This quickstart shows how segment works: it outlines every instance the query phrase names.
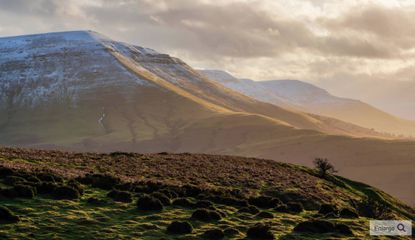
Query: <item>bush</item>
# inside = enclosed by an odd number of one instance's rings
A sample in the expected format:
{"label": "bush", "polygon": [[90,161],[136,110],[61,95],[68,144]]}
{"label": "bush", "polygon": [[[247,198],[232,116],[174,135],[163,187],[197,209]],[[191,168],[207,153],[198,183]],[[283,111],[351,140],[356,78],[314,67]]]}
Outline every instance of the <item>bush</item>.
{"label": "bush", "polygon": [[83,177],[77,178],[76,180],[84,184],[88,184],[94,187],[106,190],[110,190],[114,187],[120,183],[120,179],[116,177],[106,174],[88,174]]}
{"label": "bush", "polygon": [[345,235],[353,235],[353,232],[352,231],[347,225],[343,224],[336,224],[335,227],[335,231],[338,233]]}
{"label": "bush", "polygon": [[113,190],[107,194],[107,196],[115,201],[120,202],[128,203],[132,202],[132,197],[131,193],[125,191]]}
{"label": "bush", "polygon": [[184,221],[185,222],[173,221],[167,228],[167,232],[173,234],[188,234],[192,233],[193,229],[192,225],[188,222]]}
{"label": "bush", "polygon": [[247,206],[249,207],[244,207],[238,210],[239,213],[243,213],[258,214],[260,211],[257,207],[253,206]]}
{"label": "bush", "polygon": [[171,201],[170,198],[169,198],[164,194],[160,192],[156,192],[152,194],[151,195],[151,196],[159,200],[160,200],[160,201],[164,206],[168,206],[171,205]]}
{"label": "bush", "polygon": [[319,211],[318,212],[319,214],[326,215],[330,213],[332,213],[336,215],[338,211],[337,210],[336,206],[329,204],[322,204],[320,207]]}
{"label": "bush", "polygon": [[202,191],[199,187],[191,185],[185,185],[186,186],[183,186],[184,191],[185,189],[185,195],[189,197],[195,197],[201,193]]}
{"label": "bush", "polygon": [[104,199],[100,199],[93,197],[91,197],[87,199],[87,203],[89,204],[98,205],[102,205],[107,203]]}
{"label": "bush", "polygon": [[63,178],[54,174],[50,173],[42,172],[41,173],[37,173],[37,178],[44,182],[63,183]]}
{"label": "bush", "polygon": [[224,234],[229,237],[233,237],[232,236],[240,234],[240,233],[237,229],[229,227],[230,228],[226,228],[224,231]]}
{"label": "bush", "polygon": [[310,220],[308,221],[302,222],[297,225],[294,229],[295,232],[316,233],[325,233],[334,232],[335,230],[335,226],[333,223],[323,220]]}
{"label": "bush", "polygon": [[4,177],[8,176],[16,174],[14,173],[16,172],[12,169],[1,166],[0,169],[0,177]]}
{"label": "bush", "polygon": [[342,209],[341,209],[339,213],[339,217],[344,218],[357,218],[360,216],[353,210],[348,208],[344,208]]}
{"label": "bush", "polygon": [[210,196],[208,199],[216,203],[221,204],[232,206],[243,207],[245,207],[249,205],[247,201],[245,200],[237,199],[233,197],[225,196],[219,196],[215,195],[217,196]]}
{"label": "bush", "polygon": [[186,198],[177,198],[179,199],[175,199],[172,204],[178,206],[184,207],[187,208],[191,208],[195,207],[195,204]]}
{"label": "bush", "polygon": [[121,183],[117,185],[114,186],[115,189],[123,191],[133,191],[135,187],[133,183],[129,182],[127,183]]}
{"label": "bush", "polygon": [[14,185],[14,189],[16,193],[16,197],[24,198],[28,198],[30,199],[34,197],[35,196],[35,192],[36,190],[32,187],[27,185],[19,184],[15,186]]}
{"label": "bush", "polygon": [[295,202],[289,202],[288,204],[287,202],[287,207],[289,212],[294,213],[301,213],[304,209],[303,205],[301,203]]}
{"label": "bush", "polygon": [[208,208],[213,206],[213,203],[211,201],[203,200],[199,200],[201,201],[197,201],[195,205],[196,207],[201,208]]}
{"label": "bush", "polygon": [[41,182],[39,178],[35,177],[37,176],[33,174],[24,174],[20,176],[22,177],[28,182],[32,185]]}
{"label": "bush", "polygon": [[0,206],[0,223],[5,224],[18,223],[16,222],[20,221],[19,217],[17,216],[6,207],[2,206]]}
{"label": "bush", "polygon": [[53,193],[53,197],[56,199],[68,199],[70,200],[74,199],[78,199],[80,196],[79,192],[75,189],[71,187],[67,186],[58,186]]}
{"label": "bush", "polygon": [[273,208],[282,203],[281,202],[278,198],[269,197],[265,196],[258,196],[260,197],[255,197],[251,198],[248,200],[249,204],[253,205],[260,208]]}
{"label": "bush", "polygon": [[364,200],[364,201],[357,204],[357,208],[359,212],[359,215],[370,218],[372,218],[380,220],[386,220],[391,217],[391,211],[389,207],[385,204],[378,201],[372,198],[368,198]]}
{"label": "bush", "polygon": [[37,184],[36,185],[37,193],[40,194],[53,194],[58,186],[57,184],[49,182],[41,182]]}
{"label": "bush", "polygon": [[4,178],[4,183],[8,185],[13,186],[16,184],[19,184],[27,182],[25,181],[27,180],[21,177],[15,176],[8,176]]}
{"label": "bush", "polygon": [[17,193],[15,189],[13,188],[1,188],[0,191],[0,196],[2,196],[8,198],[16,198],[18,194]]}
{"label": "bush", "polygon": [[327,177],[325,176],[329,173],[335,173],[337,172],[332,164],[326,159],[320,158],[316,158],[314,161],[315,168],[316,168],[319,173],[320,177]]}
{"label": "bush", "polygon": [[177,198],[179,196],[177,192],[173,190],[169,189],[162,189],[158,191],[164,194],[171,199]]}
{"label": "bush", "polygon": [[267,225],[260,223],[257,224],[249,228],[247,232],[247,237],[253,239],[259,239],[270,240],[275,239],[275,238],[271,231],[270,232],[271,227]]}
{"label": "bush", "polygon": [[274,218],[274,215],[272,213],[263,211],[259,213],[258,212],[257,217],[262,218],[270,219]]}
{"label": "bush", "polygon": [[202,238],[204,239],[219,240],[224,238],[225,236],[224,232],[222,230],[218,229],[211,229],[206,231],[202,234]]}
{"label": "bush", "polygon": [[191,218],[194,219],[205,222],[216,221],[220,220],[221,218],[220,214],[215,211],[210,210],[206,209],[199,209],[192,213],[192,215]]}
{"label": "bush", "polygon": [[290,212],[288,206],[286,204],[282,204],[278,206],[275,208],[275,211],[283,213],[288,213]]}
{"label": "bush", "polygon": [[67,185],[75,189],[82,195],[83,193],[83,188],[81,184],[77,181],[73,179],[72,179],[68,181]]}
{"label": "bush", "polygon": [[147,196],[140,197],[137,202],[137,207],[139,210],[148,211],[159,211],[163,209],[163,206],[160,200],[150,196],[146,195]]}

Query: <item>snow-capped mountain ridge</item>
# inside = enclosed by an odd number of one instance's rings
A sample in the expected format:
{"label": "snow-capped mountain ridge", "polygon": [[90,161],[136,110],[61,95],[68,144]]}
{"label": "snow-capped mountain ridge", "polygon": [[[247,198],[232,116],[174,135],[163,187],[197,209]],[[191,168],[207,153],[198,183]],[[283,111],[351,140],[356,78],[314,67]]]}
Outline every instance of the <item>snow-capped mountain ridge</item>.
{"label": "snow-capped mountain ridge", "polygon": [[403,135],[410,137],[415,136],[415,122],[399,118],[387,113],[359,100],[338,97],[331,94],[326,90],[309,83],[297,80],[278,80],[256,81],[245,79],[238,79],[226,72],[219,70],[200,70],[201,74],[226,86],[253,98],[280,106],[297,110],[344,120],[363,127],[374,129],[381,132]]}
{"label": "snow-capped mountain ridge", "polygon": [[[53,97],[57,99],[64,99],[69,98],[72,103],[76,103],[76,99],[81,91],[107,84],[116,84],[127,76],[137,84],[146,85],[151,85],[125,70],[120,72],[124,68],[107,50],[112,47],[125,51],[133,51],[137,54],[158,56],[160,54],[153,50],[114,42],[100,34],[89,31],[72,31],[67,32],[27,35],[23,36],[0,38],[0,76],[2,97],[0,101],[29,106],[34,106]],[[108,71],[105,78],[92,82],[92,75],[103,75],[103,69]]]}

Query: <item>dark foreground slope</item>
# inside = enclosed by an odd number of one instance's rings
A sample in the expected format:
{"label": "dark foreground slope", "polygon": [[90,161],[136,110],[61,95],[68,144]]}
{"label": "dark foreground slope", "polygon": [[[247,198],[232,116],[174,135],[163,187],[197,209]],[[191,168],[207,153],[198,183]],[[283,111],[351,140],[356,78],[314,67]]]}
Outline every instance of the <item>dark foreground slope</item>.
{"label": "dark foreground slope", "polygon": [[[78,153],[0,148],[0,238],[35,239],[192,239],[247,239],[263,236],[255,239],[331,239],[335,237],[345,239],[368,238],[368,220],[372,218],[399,219],[414,219],[415,211],[392,197],[372,187],[336,176],[331,176],[325,179],[319,178],[315,171],[308,168],[266,160],[227,156],[196,154],[139,154],[115,152],[110,154]],[[306,221],[311,227],[303,228]]]}

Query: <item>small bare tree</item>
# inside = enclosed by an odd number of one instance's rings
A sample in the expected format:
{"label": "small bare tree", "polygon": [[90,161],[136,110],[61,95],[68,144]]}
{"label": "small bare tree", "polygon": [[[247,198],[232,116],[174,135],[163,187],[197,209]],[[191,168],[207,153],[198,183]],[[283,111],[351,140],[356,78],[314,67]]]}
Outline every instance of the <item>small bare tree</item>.
{"label": "small bare tree", "polygon": [[326,177],[328,173],[336,173],[337,171],[331,163],[325,158],[316,158],[314,161],[314,165],[316,169],[319,173],[322,178]]}

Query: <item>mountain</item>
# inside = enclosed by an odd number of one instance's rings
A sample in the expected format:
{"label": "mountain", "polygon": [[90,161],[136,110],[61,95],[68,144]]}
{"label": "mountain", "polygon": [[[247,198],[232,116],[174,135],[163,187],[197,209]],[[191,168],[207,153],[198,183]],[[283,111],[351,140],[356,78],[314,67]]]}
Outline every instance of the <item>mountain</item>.
{"label": "mountain", "polygon": [[104,152],[116,151],[153,152],[188,152],[211,153],[263,157],[276,160],[310,165],[315,157],[328,157],[344,176],[371,184],[415,206],[413,173],[415,154],[415,143],[410,141],[393,141],[383,134],[339,120],[277,106],[256,100],[208,79],[179,59],[149,49],[111,40],[97,33],[89,31],[78,31],[0,38],[0,145]]}
{"label": "mountain", "polygon": [[415,136],[415,121],[405,120],[389,114],[361,101],[333,96],[325,90],[308,83],[296,80],[281,80],[255,81],[247,79],[238,79],[226,72],[218,70],[200,70],[200,72],[210,79],[215,80],[227,87],[259,100],[280,106],[316,114],[335,118],[367,128],[373,129],[379,132],[385,132],[398,135],[411,136]]}
{"label": "mountain", "polygon": [[147,154],[116,152],[108,154],[86,153],[73,153],[54,151],[28,150],[13,148],[0,148],[0,236],[4,239],[71,239],[81,233],[83,239],[225,239],[281,239],[369,239],[368,219],[389,219],[410,220],[415,218],[415,210],[389,195],[371,186],[334,175],[321,176],[318,171],[306,167],[267,160],[229,156],[198,154],[171,154],[167,153]]}

